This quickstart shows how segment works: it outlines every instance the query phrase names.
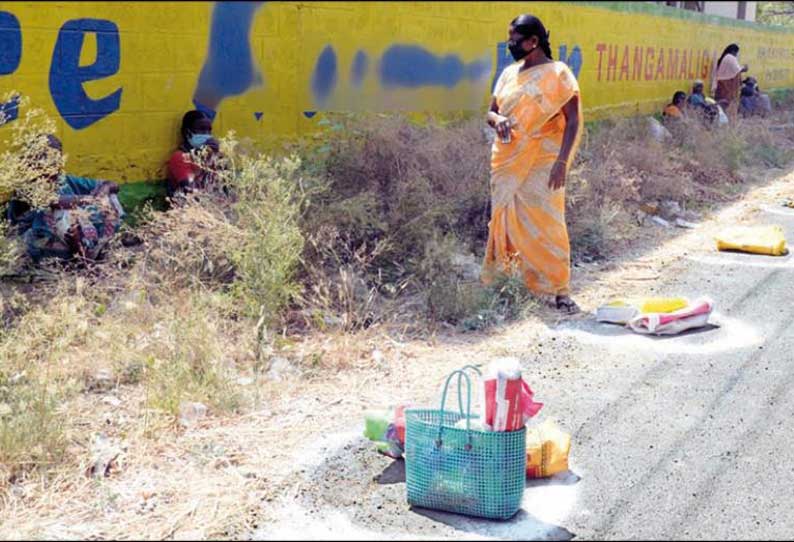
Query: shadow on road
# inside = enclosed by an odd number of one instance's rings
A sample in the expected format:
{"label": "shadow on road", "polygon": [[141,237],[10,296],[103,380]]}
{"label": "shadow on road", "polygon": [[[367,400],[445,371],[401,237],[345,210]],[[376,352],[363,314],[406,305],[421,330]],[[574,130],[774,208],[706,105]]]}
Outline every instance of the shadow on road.
{"label": "shadow on road", "polygon": [[576,484],[581,480],[580,476],[569,470],[547,478],[533,479],[527,479],[525,487],[530,488],[548,486],[568,486]]}
{"label": "shadow on road", "polygon": [[711,323],[699,328],[687,330],[675,335],[645,335],[636,333],[620,324],[604,323],[596,322],[587,327],[586,331],[589,333],[606,337],[617,337],[627,335],[644,337],[653,340],[670,340],[683,337],[704,334],[721,328],[721,326]]}
{"label": "shadow on road", "polygon": [[574,539],[576,535],[562,527],[541,521],[522,509],[511,520],[501,521],[475,518],[439,511],[415,507],[410,507],[411,511],[416,514],[451,527],[461,532],[475,534],[479,536],[485,535],[505,539],[557,541],[568,541]]}
{"label": "shadow on road", "polygon": [[395,460],[378,475],[374,479],[379,485],[386,485],[400,483],[405,483],[406,479],[405,466],[404,460]]}

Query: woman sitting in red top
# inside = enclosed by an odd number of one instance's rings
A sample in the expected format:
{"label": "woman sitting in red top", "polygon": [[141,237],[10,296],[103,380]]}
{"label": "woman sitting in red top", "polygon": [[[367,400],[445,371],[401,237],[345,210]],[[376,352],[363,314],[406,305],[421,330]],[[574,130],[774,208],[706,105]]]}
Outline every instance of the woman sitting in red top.
{"label": "woman sitting in red top", "polygon": [[204,146],[209,147],[214,155],[219,155],[219,144],[212,136],[212,121],[207,115],[197,110],[187,111],[183,118],[181,128],[181,133],[183,140],[178,149],[172,154],[167,167],[167,188],[169,199],[176,195],[190,193],[197,189],[204,188],[211,175],[209,171],[203,169],[191,159],[190,152]]}

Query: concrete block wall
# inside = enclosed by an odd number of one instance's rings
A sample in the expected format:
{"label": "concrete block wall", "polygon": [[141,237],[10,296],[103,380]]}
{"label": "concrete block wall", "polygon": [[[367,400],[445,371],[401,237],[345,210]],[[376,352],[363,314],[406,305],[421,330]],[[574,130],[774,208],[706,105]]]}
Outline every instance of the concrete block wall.
{"label": "concrete block wall", "polygon": [[659,110],[676,90],[689,90],[693,78],[709,79],[713,62],[728,42],[741,44],[741,59],[765,89],[794,87],[794,33],[642,3],[610,2],[13,2],[0,2],[0,97],[13,90],[25,94],[57,120],[72,173],[124,181],[162,178],[164,163],[178,142],[178,126],[183,112],[198,106],[214,114],[216,134],[231,130],[273,149],[285,139],[318,131],[325,111],[485,111],[494,79],[510,61],[505,48],[508,21],[529,9],[550,28],[553,53],[571,66],[580,81],[586,119]]}

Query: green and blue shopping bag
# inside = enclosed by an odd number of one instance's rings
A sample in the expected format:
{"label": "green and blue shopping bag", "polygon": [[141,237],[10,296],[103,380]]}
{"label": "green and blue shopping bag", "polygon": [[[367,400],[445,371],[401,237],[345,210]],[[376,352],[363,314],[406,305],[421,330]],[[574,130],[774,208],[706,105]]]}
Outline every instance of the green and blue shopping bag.
{"label": "green and blue shopping bag", "polygon": [[[526,428],[509,432],[482,431],[470,426],[480,418],[471,414],[471,381],[465,369],[471,369],[481,377],[479,370],[469,365],[451,373],[443,386],[440,410],[418,409],[406,409],[406,448],[405,452],[407,492],[408,503],[415,506],[492,519],[509,519],[519,510],[525,485],[526,467]],[[457,374],[458,412],[446,411],[445,404],[450,383]],[[466,411],[463,406],[462,381],[466,381]]]}

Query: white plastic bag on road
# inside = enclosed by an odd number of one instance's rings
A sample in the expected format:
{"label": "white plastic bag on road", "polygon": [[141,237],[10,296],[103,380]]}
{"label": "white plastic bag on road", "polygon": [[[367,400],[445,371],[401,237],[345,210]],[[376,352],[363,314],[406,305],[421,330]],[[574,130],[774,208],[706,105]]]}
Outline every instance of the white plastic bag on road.
{"label": "white plastic bag on road", "polygon": [[709,318],[713,310],[713,301],[707,297],[703,297],[696,300],[686,308],[669,313],[648,313],[639,315],[629,321],[628,326],[634,331],[641,334],[672,335],[678,334],[688,330],[704,327],[708,324]]}

